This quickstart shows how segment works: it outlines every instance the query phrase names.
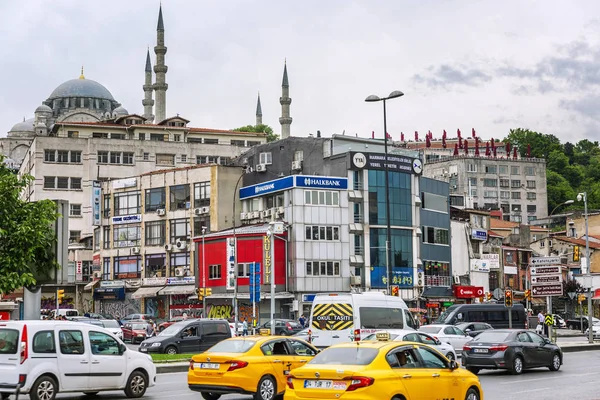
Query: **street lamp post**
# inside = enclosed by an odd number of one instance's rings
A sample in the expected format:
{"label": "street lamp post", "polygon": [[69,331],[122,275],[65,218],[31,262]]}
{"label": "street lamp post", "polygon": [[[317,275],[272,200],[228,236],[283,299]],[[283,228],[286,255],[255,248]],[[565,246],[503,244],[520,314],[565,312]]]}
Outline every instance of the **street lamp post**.
{"label": "street lamp post", "polygon": [[[234,190],[233,202],[232,219],[234,247],[234,271],[233,269],[234,277],[234,297],[232,301],[234,310],[234,320],[235,332],[237,335],[238,329],[238,324],[239,320],[238,311],[238,302],[237,298],[238,294],[237,263],[237,248],[236,225],[236,205],[237,193],[238,187],[243,177],[247,173],[245,168],[237,181]],[[227,278],[229,280],[229,270]]]}
{"label": "street lamp post", "polygon": [[391,256],[391,220],[390,216],[389,181],[388,150],[387,116],[386,113],[386,101],[391,99],[400,97],[404,95],[404,93],[400,91],[392,91],[388,97],[382,98],[372,94],[365,99],[366,102],[375,102],[382,101],[383,103],[384,140],[384,146],[385,160],[384,164],[385,178],[386,213],[386,273],[386,286],[387,294],[391,295],[390,286],[391,282],[390,281],[392,275]]}
{"label": "street lamp post", "polygon": [[201,231],[202,229],[202,284],[204,293],[203,294],[203,311],[202,313],[204,318],[207,318],[206,297],[206,274],[205,251],[205,235],[207,228],[208,227],[202,226]]}
{"label": "street lamp post", "polygon": [[587,271],[585,275],[589,277],[588,282],[588,323],[589,335],[588,339],[589,343],[593,343],[593,326],[592,322],[593,316],[592,302],[591,287],[591,273],[590,262],[589,243],[588,220],[587,197],[587,192],[577,194],[577,200],[585,202],[584,203],[585,235],[586,253],[586,265]]}

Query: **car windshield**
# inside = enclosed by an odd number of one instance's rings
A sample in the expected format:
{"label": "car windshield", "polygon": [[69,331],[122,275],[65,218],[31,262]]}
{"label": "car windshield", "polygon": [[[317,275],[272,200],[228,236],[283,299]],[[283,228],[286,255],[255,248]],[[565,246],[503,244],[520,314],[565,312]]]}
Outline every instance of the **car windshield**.
{"label": "car windshield", "polygon": [[[367,336],[363,339],[361,340],[366,341],[377,341],[376,334],[374,333]],[[394,339],[398,337],[398,334],[394,334],[390,333],[389,336],[389,340],[396,340]]]}
{"label": "car windshield", "polygon": [[445,311],[441,314],[439,316],[434,322],[438,324],[446,324],[450,322],[447,322],[451,319],[457,307],[455,306],[451,306]]}
{"label": "car windshield", "polygon": [[474,338],[472,342],[498,343],[506,341],[511,332],[509,332],[484,331]]}
{"label": "car windshield", "polygon": [[220,342],[209,349],[208,352],[215,353],[245,353],[251,349],[257,343],[252,340],[239,339],[234,340],[225,340]]}
{"label": "car windshield", "polygon": [[18,341],[19,331],[14,329],[8,329],[0,328],[0,354],[16,354],[18,347]]}
{"label": "car windshield", "polygon": [[418,329],[423,332],[430,333],[434,334],[439,332],[441,328],[436,326],[429,326],[425,325]]}
{"label": "car windshield", "polygon": [[120,327],[119,323],[115,320],[109,320],[105,321],[102,321],[103,326],[106,328],[120,328]]}
{"label": "car windshield", "polygon": [[132,329],[135,330],[145,330],[146,328],[146,324],[132,324]]}
{"label": "car windshield", "polygon": [[371,363],[378,354],[378,349],[361,347],[357,347],[355,348],[345,348],[347,347],[329,348],[324,350],[312,359],[308,364],[325,365],[367,365]]}
{"label": "car windshield", "polygon": [[182,327],[178,324],[175,324],[168,327],[158,334],[158,336],[166,337],[170,337],[174,336],[180,332]]}

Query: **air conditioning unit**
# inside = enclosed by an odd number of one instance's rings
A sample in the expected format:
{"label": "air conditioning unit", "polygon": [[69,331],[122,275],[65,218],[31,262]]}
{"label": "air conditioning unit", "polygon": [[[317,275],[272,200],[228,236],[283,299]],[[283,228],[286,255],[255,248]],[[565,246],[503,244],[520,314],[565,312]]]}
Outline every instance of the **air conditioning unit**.
{"label": "air conditioning unit", "polygon": [[248,215],[248,213],[244,212],[243,211],[240,215],[240,219],[243,220],[245,220],[249,218]]}
{"label": "air conditioning unit", "polygon": [[266,164],[258,164],[256,167],[256,172],[266,172],[267,168],[266,169]]}
{"label": "air conditioning unit", "polygon": [[185,269],[182,267],[180,267],[175,269],[175,276],[180,277],[186,276],[185,275]]}
{"label": "air conditioning unit", "polygon": [[284,213],[284,207],[279,207],[276,209],[276,213],[279,214],[279,215]]}
{"label": "air conditioning unit", "polygon": [[259,218],[260,214],[259,215],[259,211],[253,211],[255,212],[251,212],[250,219],[254,219]]}
{"label": "air conditioning unit", "polygon": [[302,161],[300,160],[296,161],[293,161],[292,164],[292,170],[301,170],[302,168]]}
{"label": "air conditioning unit", "polygon": [[452,185],[452,189],[456,190],[457,189],[457,185]]}
{"label": "air conditioning unit", "polygon": [[420,270],[417,274],[417,287],[423,287],[424,285],[424,273],[421,271]]}
{"label": "air conditioning unit", "polygon": [[208,214],[210,211],[210,207],[208,206],[206,206],[201,208],[201,213],[204,214]]}
{"label": "air conditioning unit", "polygon": [[359,286],[363,283],[362,282],[361,276],[351,276],[350,279],[350,285],[353,286]]}
{"label": "air conditioning unit", "polygon": [[454,284],[459,285],[460,283],[460,277],[456,275],[454,275],[453,278]]}
{"label": "air conditioning unit", "polygon": [[273,209],[266,209],[268,210],[264,210],[264,216],[268,216],[267,217],[272,215],[273,213]]}
{"label": "air conditioning unit", "polygon": [[194,210],[194,214],[197,215],[203,214],[202,213],[202,208],[195,208]]}
{"label": "air conditioning unit", "polygon": [[165,251],[169,251],[168,252],[172,251],[172,245],[170,244],[166,244],[164,247]]}
{"label": "air conditioning unit", "polygon": [[157,213],[158,216],[165,216],[166,214],[166,213],[165,209],[157,209],[156,213]]}
{"label": "air conditioning unit", "polygon": [[176,245],[175,245],[178,250],[182,250],[187,249],[187,241],[177,240]]}
{"label": "air conditioning unit", "polygon": [[135,247],[132,249],[132,253],[135,254],[140,254],[140,247]]}
{"label": "air conditioning unit", "polygon": [[268,213],[266,212],[269,210],[264,210],[260,212],[262,218],[268,217]]}

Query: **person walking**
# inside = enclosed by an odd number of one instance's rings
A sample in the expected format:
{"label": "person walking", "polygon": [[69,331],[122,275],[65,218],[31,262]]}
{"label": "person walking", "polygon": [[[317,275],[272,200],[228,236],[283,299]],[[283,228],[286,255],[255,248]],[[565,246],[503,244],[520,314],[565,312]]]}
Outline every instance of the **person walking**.
{"label": "person walking", "polygon": [[543,310],[539,310],[538,317],[537,315],[538,320],[538,324],[536,328],[536,332],[540,334],[543,334],[545,330],[544,327],[544,321],[545,317],[542,311]]}
{"label": "person walking", "polygon": [[149,320],[147,324],[146,330],[147,336],[148,339],[154,335],[154,325],[152,320]]}
{"label": "person walking", "polygon": [[305,316],[302,314],[298,320],[298,321],[302,327],[303,328],[305,328],[306,320]]}
{"label": "person walking", "polygon": [[242,318],[242,324],[243,336],[247,336],[248,334],[248,324],[245,318]]}

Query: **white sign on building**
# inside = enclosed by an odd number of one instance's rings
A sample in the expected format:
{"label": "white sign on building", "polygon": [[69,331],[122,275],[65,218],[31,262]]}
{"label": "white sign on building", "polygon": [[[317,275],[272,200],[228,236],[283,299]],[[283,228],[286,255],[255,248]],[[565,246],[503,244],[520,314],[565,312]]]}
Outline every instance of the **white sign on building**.
{"label": "white sign on building", "polygon": [[481,254],[481,260],[486,262],[487,265],[489,269],[499,269],[500,267],[500,261],[499,254]]}

